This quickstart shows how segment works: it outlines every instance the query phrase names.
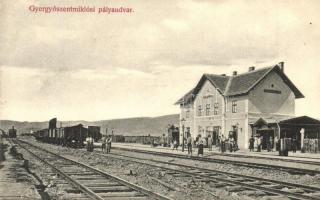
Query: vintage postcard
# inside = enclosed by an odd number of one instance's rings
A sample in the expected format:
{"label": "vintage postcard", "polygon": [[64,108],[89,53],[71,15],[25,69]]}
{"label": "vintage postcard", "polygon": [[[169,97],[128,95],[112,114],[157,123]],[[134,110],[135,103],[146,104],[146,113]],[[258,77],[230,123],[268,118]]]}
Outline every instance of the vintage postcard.
{"label": "vintage postcard", "polygon": [[189,200],[210,199],[237,200],[274,199],[320,199],[320,69],[318,60],[320,49],[320,1],[232,0],[139,0],[135,1],[123,0],[1,0],[0,5],[0,199],[124,199],[166,199]]}

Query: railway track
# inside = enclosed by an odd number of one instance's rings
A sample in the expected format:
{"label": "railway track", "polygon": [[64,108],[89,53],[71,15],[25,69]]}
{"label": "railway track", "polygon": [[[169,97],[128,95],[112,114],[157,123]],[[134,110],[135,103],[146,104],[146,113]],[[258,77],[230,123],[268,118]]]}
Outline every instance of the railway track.
{"label": "railway track", "polygon": [[[124,155],[120,155],[112,153],[107,155],[105,154],[94,152],[97,154],[104,156],[110,156],[114,158],[151,166],[161,168],[165,173],[170,174],[177,177],[186,176],[196,178],[213,186],[218,188],[227,187],[229,192],[258,191],[263,191],[265,196],[274,197],[279,196],[283,197],[284,196],[290,199],[320,199],[320,188],[316,187],[297,184],[256,177],[255,177],[231,173],[214,170],[207,169],[181,164],[144,158],[137,158],[133,156]],[[167,166],[169,165],[172,166],[181,167],[181,169],[173,169]]]}
{"label": "railway track", "polygon": [[14,142],[33,156],[51,168],[65,180],[73,186],[73,189],[68,189],[67,193],[72,193],[75,195],[67,199],[96,199],[100,200],[104,199],[119,200],[119,199],[126,200],[147,200],[151,199],[158,200],[168,200],[171,199],[141,187],[128,182],[122,179],[106,173],[87,165],[59,155],[24,141],[15,140]]}
{"label": "railway track", "polygon": [[[137,149],[131,149],[120,147],[113,147],[113,149],[132,152],[149,154],[161,156],[177,158],[184,159],[188,159],[207,162],[214,163],[220,163],[224,164],[226,163],[235,165],[240,166],[253,168],[264,169],[270,169],[279,170],[287,172],[291,174],[302,175],[308,174],[309,175],[315,175],[320,174],[320,170],[315,170],[299,168],[290,167],[275,165],[270,164],[266,163],[257,163],[241,161],[231,160],[221,159],[217,158],[199,157],[194,156],[192,157],[185,155],[170,153],[145,150]],[[314,162],[310,161],[308,162],[301,162],[299,163],[306,164],[310,164]],[[316,165],[320,165],[320,163],[315,161]],[[284,162],[287,162],[284,160],[278,159]],[[231,157],[236,157],[236,155],[235,155]],[[249,155],[248,158],[250,157]]]}

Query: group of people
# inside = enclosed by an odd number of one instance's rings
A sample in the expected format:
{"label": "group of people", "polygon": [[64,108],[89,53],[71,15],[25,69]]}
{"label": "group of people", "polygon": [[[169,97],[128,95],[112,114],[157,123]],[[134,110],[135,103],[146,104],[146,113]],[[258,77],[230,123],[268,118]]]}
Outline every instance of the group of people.
{"label": "group of people", "polygon": [[[192,148],[194,144],[193,143],[192,137],[189,135],[185,141],[186,141],[186,143],[188,151],[188,155],[192,155]],[[203,155],[203,147],[204,141],[202,139],[198,140],[197,138],[196,143],[198,147],[198,155]],[[179,145],[177,140],[175,139],[174,139],[171,144],[172,150],[177,150]]]}
{"label": "group of people", "polygon": [[[275,137],[270,137],[265,140],[265,142],[266,148],[268,152],[272,152],[274,149],[275,148],[278,152],[280,149],[280,139],[279,140],[277,136]],[[249,140],[249,150],[251,151],[255,151],[255,148],[257,152],[261,152],[262,148],[262,136],[257,136],[255,137],[251,137]],[[288,150],[292,150],[293,153],[295,153],[298,147],[298,142],[296,138],[294,137],[292,138],[285,138],[281,139],[282,140],[284,140],[285,146],[284,148]]]}
{"label": "group of people", "polygon": [[[105,136],[103,137],[102,138],[102,144],[101,149],[102,147],[102,152],[110,153],[111,149],[111,146],[112,140],[111,136]],[[87,151],[92,152],[93,152],[94,148],[94,141],[93,137],[89,136],[86,139],[86,147]]]}
{"label": "group of people", "polygon": [[198,156],[203,156],[204,148],[204,147],[207,143],[208,149],[210,151],[212,151],[213,143],[213,139],[210,134],[208,137],[208,138],[203,137],[200,135],[197,136],[193,145],[191,134],[190,136],[189,134],[189,138],[188,136],[187,140],[188,154],[192,155],[192,146],[194,145],[198,147]]}
{"label": "group of people", "polygon": [[[212,151],[213,147],[213,139],[211,135],[210,134],[207,138],[200,135],[199,134],[196,138],[194,142],[192,138],[190,134],[186,139],[185,142],[187,146],[188,151],[188,155],[192,155],[193,148],[194,146],[198,147],[198,153],[197,151],[198,156],[203,156],[204,148],[206,146],[207,146],[209,151]],[[217,143],[220,152],[224,152],[227,150],[231,151],[230,152],[238,150],[238,145],[237,145],[235,140],[231,137],[227,138],[224,138],[224,136],[219,136]],[[172,150],[177,150],[177,149],[179,145],[177,141],[178,140],[173,140],[171,144]]]}
{"label": "group of people", "polygon": [[[194,145],[198,146],[198,156],[201,155],[203,156],[203,152],[204,144],[206,143],[205,138],[197,138],[194,144],[193,145],[193,141],[191,135],[189,135],[186,140],[187,147],[188,151],[188,155],[192,156],[192,149]],[[173,149],[177,149],[179,144],[178,145],[176,141],[175,140]],[[211,148],[212,150],[212,145]]]}
{"label": "group of people", "polygon": [[[260,136],[259,136],[254,137],[256,138],[252,137],[249,139],[249,149],[250,151],[254,151],[255,147],[257,150],[257,152],[261,152],[262,148],[262,137]],[[267,141],[266,142],[267,150],[268,152],[273,151],[275,141],[277,141],[277,138],[274,139],[273,137],[269,137]]]}
{"label": "group of people", "polygon": [[110,136],[105,137],[105,135],[102,139],[102,152],[106,152],[107,154],[110,153],[111,149],[112,137]]}
{"label": "group of people", "polygon": [[217,146],[219,147],[219,151],[223,153],[227,151],[228,149],[230,152],[234,152],[238,150],[239,150],[237,143],[233,137],[226,137],[223,135],[222,135],[218,137]]}

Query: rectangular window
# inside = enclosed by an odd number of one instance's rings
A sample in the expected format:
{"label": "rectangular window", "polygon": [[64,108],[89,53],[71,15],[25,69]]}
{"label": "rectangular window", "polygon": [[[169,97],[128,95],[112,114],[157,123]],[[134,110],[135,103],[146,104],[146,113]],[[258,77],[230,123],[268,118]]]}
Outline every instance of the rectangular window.
{"label": "rectangular window", "polygon": [[236,113],[237,111],[237,101],[233,100],[235,101],[232,101],[232,113]]}
{"label": "rectangular window", "polygon": [[206,116],[209,116],[210,114],[210,104],[206,104]]}
{"label": "rectangular window", "polygon": [[202,106],[200,106],[202,105],[198,106],[198,116],[201,116],[202,112]]}
{"label": "rectangular window", "polygon": [[218,115],[219,113],[219,103],[215,103],[214,106],[214,115]]}
{"label": "rectangular window", "polygon": [[187,110],[186,113],[186,118],[189,118],[190,116],[190,110]]}

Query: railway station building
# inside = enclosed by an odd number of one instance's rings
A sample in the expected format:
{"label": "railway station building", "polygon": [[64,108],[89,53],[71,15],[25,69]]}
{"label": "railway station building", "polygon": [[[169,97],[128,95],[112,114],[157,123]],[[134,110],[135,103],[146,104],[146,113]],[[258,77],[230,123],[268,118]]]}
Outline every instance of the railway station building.
{"label": "railway station building", "polygon": [[[255,67],[249,67],[248,72],[240,74],[234,71],[232,76],[211,74],[204,74],[199,81],[198,84],[175,103],[181,107],[180,118],[180,142],[190,135],[195,139],[199,135],[207,138],[209,134],[213,139],[213,144],[216,144],[219,136],[226,138],[233,137],[240,149],[248,149],[250,137],[262,136],[262,144],[266,141],[273,139],[287,136],[295,134],[300,134],[299,139],[301,139],[301,132],[306,131],[305,125],[309,124],[307,129],[313,132],[319,134],[320,128],[320,121],[307,117],[295,118],[295,99],[304,98],[304,96],[288,77],[284,72],[284,62],[272,66],[259,69],[255,69]],[[293,124],[299,122],[299,126],[290,126]]]}

